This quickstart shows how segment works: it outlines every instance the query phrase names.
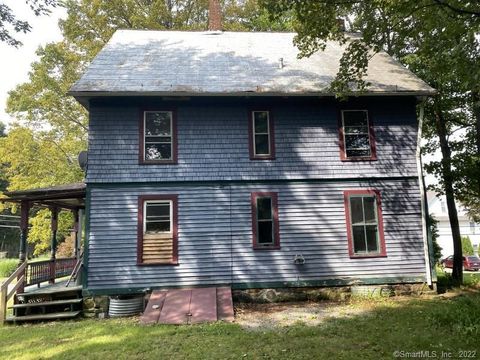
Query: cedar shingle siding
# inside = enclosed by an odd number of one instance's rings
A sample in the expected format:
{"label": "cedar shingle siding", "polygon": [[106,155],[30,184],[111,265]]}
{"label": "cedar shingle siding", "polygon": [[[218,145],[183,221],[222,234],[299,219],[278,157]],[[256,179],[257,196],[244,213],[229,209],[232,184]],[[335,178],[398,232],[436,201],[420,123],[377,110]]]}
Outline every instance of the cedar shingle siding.
{"label": "cedar shingle siding", "polygon": [[87,183],[115,182],[246,180],[360,178],[406,176],[417,176],[415,153],[416,149],[416,118],[413,98],[368,98],[358,102],[358,106],[348,105],[368,109],[375,128],[377,161],[344,162],[340,161],[338,111],[347,104],[332,101],[267,100],[275,122],[275,142],[276,160],[251,161],[249,155],[248,110],[253,103],[244,100],[192,101],[175,104],[177,111],[178,145],[178,165],[143,166],[138,162],[139,142],[138,120],[141,105],[121,103],[108,105],[92,104],[90,108],[90,124],[89,157]]}

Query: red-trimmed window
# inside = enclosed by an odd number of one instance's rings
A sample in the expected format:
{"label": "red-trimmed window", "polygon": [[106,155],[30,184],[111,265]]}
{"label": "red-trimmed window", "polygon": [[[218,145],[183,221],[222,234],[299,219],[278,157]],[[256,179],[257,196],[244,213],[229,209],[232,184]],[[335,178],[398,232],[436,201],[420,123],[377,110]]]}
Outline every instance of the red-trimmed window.
{"label": "red-trimmed window", "polygon": [[274,126],[270,111],[262,110],[254,110],[250,112],[249,127],[250,160],[270,160],[275,159],[274,132]]}
{"label": "red-trimmed window", "polygon": [[350,160],[376,160],[376,150],[373,126],[368,114],[368,110],[341,110],[340,139],[340,146],[341,160],[347,161]]}
{"label": "red-trimmed window", "polygon": [[177,164],[177,140],[176,117],[174,111],[154,110],[142,111],[140,126],[140,163],[147,164]]}
{"label": "red-trimmed window", "polygon": [[344,192],[345,211],[347,228],[348,244],[349,253],[350,257],[379,257],[386,256],[385,240],[384,237],[380,192],[376,190],[349,190]]}
{"label": "red-trimmed window", "polygon": [[278,218],[278,200],[277,193],[271,192],[255,192],[251,194],[252,222],[253,248],[256,249],[279,249],[280,247],[279,227]]}
{"label": "red-trimmed window", "polygon": [[140,196],[138,202],[138,236],[137,263],[140,265],[174,265],[178,263],[178,223],[177,218],[178,210],[178,199],[177,195],[162,195],[160,196]]}

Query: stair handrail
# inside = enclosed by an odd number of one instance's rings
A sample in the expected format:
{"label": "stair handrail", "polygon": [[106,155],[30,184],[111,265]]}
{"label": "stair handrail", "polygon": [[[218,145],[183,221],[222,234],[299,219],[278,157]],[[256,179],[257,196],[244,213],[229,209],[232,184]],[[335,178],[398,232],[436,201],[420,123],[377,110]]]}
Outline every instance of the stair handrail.
{"label": "stair handrail", "polygon": [[[6,319],[7,308],[7,304],[10,298],[15,295],[17,291],[23,292],[26,280],[26,275],[25,270],[27,266],[27,261],[23,261],[17,268],[0,286],[0,324],[4,323]],[[17,282],[10,291],[8,289],[9,285],[15,280],[13,279],[17,279]]]}
{"label": "stair handrail", "polygon": [[78,273],[82,265],[83,261],[83,251],[78,258],[77,262],[66,284],[66,288],[67,287],[69,286],[71,281],[77,279]]}

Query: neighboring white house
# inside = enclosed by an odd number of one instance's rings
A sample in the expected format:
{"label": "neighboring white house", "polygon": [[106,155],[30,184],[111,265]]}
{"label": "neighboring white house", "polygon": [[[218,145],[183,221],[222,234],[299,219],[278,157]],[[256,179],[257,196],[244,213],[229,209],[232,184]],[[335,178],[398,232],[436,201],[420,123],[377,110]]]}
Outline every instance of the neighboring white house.
{"label": "neighboring white house", "polygon": [[[428,208],[429,212],[438,222],[438,230],[439,234],[438,243],[442,248],[442,255],[445,257],[453,254],[453,245],[452,234],[449,221],[448,212],[445,195],[439,196],[434,192],[430,191],[427,193],[428,201]],[[457,209],[461,236],[468,236],[474,247],[477,254],[480,241],[480,224],[474,222],[466,215],[465,211],[461,205],[457,203]]]}

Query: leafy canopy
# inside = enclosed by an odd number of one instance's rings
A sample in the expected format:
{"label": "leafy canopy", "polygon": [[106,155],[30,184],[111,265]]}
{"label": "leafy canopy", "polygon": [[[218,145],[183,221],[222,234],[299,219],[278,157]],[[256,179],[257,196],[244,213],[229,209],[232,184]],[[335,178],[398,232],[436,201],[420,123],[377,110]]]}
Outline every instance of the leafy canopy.
{"label": "leafy canopy", "polygon": [[[12,46],[17,47],[21,46],[22,44],[19,40],[14,37],[14,33],[26,33],[31,31],[31,25],[26,21],[19,20],[10,7],[0,1],[0,41]],[[36,16],[45,15],[49,14],[51,8],[57,6],[57,0],[25,0],[25,1]]]}

